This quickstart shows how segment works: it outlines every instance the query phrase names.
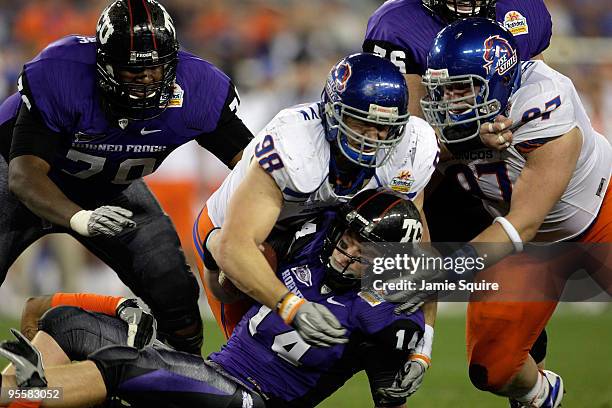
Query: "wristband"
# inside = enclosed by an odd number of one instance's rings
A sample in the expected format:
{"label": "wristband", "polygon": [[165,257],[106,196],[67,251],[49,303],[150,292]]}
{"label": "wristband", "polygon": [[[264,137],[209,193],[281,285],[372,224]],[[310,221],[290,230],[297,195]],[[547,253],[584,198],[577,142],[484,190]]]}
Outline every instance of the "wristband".
{"label": "wristband", "polygon": [[417,347],[416,353],[424,355],[431,359],[432,352],[432,348],[434,335],[434,328],[426,323],[424,329],[423,338],[423,342],[422,347]]}
{"label": "wristband", "polygon": [[287,292],[279,301],[276,306],[276,310],[278,314],[288,326],[291,324],[299,308],[306,301],[291,292]]}
{"label": "wristband", "polygon": [[85,237],[89,237],[90,235],[88,228],[88,223],[90,218],[93,211],[87,210],[80,210],[74,214],[71,218],[69,223],[72,230]]}
{"label": "wristband", "polygon": [[432,344],[433,346],[434,329],[431,325],[425,324],[422,342],[419,343],[412,354],[410,356],[410,360],[421,360],[427,364],[427,367],[431,366]]}
{"label": "wristband", "polygon": [[518,232],[510,221],[503,217],[497,217],[494,219],[494,223],[496,222],[500,224],[512,242],[516,253],[523,252],[523,242]]}
{"label": "wristband", "polygon": [[212,254],[208,248],[208,241],[214,234],[220,230],[218,226],[209,231],[204,240],[203,251],[203,264],[208,270],[215,271],[219,270],[219,267],[214,258]]}

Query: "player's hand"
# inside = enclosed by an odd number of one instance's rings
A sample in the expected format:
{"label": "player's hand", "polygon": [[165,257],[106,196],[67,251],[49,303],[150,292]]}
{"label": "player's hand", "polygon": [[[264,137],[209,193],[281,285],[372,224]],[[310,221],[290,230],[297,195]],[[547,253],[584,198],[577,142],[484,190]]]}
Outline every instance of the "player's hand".
{"label": "player's hand", "polygon": [[512,126],[512,120],[502,115],[498,115],[493,122],[482,123],[480,130],[480,137],[485,146],[495,150],[502,151],[506,149],[511,145],[513,136],[509,128]]}
{"label": "player's hand", "polygon": [[309,344],[321,347],[327,347],[348,342],[348,339],[345,337],[346,331],[334,315],[323,305],[305,300],[290,292],[282,298],[277,307],[277,311],[286,323],[294,327],[302,339]]}
{"label": "player's hand", "polygon": [[[401,290],[385,290],[380,293],[385,301],[398,304],[394,310],[395,314],[410,314],[415,312],[426,301],[435,298],[438,291],[433,289],[433,285],[423,285],[432,283],[443,282],[449,275],[448,271],[437,268],[436,263],[431,264],[427,263],[420,263],[415,270],[405,270],[399,271],[399,275],[384,278],[386,282],[390,283],[389,287],[401,287]],[[412,256],[425,259],[440,256],[431,249],[420,246],[413,246],[411,254]],[[392,274],[398,273],[391,270]]]}
{"label": "player's hand", "polygon": [[125,299],[117,305],[116,315],[128,324],[127,345],[133,347],[140,349],[152,344],[156,338],[157,330],[157,324],[155,318],[148,312],[140,307],[136,299]]}
{"label": "player's hand", "polygon": [[132,228],[137,225],[131,218],[133,215],[132,211],[116,206],[102,206],[92,211],[88,210],[82,210],[74,214],[70,221],[70,227],[79,234],[87,237],[91,236],[102,235],[112,237],[122,232],[124,228]]}
{"label": "player's hand", "polygon": [[417,391],[420,387],[427,371],[431,364],[431,354],[433,339],[433,327],[426,325],[424,334],[406,363],[404,365],[397,374],[391,387],[383,388],[379,388],[378,392],[385,397],[391,399],[408,397]]}

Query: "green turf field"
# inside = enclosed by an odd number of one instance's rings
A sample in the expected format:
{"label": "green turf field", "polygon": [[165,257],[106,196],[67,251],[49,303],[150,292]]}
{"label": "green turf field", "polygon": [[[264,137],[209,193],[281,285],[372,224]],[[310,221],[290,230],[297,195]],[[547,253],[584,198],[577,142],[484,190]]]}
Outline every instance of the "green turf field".
{"label": "green turf field", "polygon": [[[612,312],[599,315],[590,315],[557,313],[548,326],[549,342],[548,367],[563,375],[567,391],[563,404],[563,408],[612,408]],[[433,366],[430,370],[422,387],[409,401],[409,407],[443,408],[447,407],[452,408],[507,407],[507,403],[502,399],[475,390],[469,382],[466,373],[464,338],[464,319],[460,317],[440,317],[436,326],[433,361]],[[348,382],[343,388],[320,406],[329,408],[351,408],[372,406],[368,384],[364,376],[360,375]],[[221,335],[214,324],[210,322],[206,326],[205,349],[207,353],[218,349],[221,341]],[[0,339],[8,337],[7,328],[16,323],[0,318]]]}

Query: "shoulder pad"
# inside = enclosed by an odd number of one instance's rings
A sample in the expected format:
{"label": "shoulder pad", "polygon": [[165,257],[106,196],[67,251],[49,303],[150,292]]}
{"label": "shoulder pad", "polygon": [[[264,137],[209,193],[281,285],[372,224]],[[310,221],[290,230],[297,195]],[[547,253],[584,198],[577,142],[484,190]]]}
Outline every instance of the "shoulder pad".
{"label": "shoulder pad", "polygon": [[[534,139],[555,138],[563,135],[576,126],[576,121],[574,105],[566,84],[552,79],[543,77],[536,81],[527,83],[519,89],[511,99],[510,117],[514,123],[523,123],[513,133],[513,146]],[[532,72],[531,76],[540,75]]]}
{"label": "shoulder pad", "polygon": [[431,177],[439,160],[440,150],[435,132],[431,126],[424,120],[412,115],[406,130],[406,134],[390,161],[392,174],[390,180],[390,187],[395,191],[406,194],[412,199],[425,188]]}
{"label": "shoulder pad", "polygon": [[95,43],[80,43],[78,39],[87,37],[68,36],[50,45],[34,59],[24,65],[24,69],[18,83],[19,91],[28,105],[39,111],[44,122],[49,129],[56,132],[69,131],[84,111],[88,112],[97,100],[95,96],[96,79],[95,60]]}
{"label": "shoulder pad", "polygon": [[[323,183],[329,173],[329,144],[325,138],[323,127],[320,120],[305,120],[300,110],[286,109],[278,114],[257,136],[259,141],[255,148],[255,156],[264,169],[268,171],[277,183],[288,201],[303,201]],[[272,140],[272,149],[258,155],[269,144],[266,140]],[[274,165],[274,153],[279,158],[280,164]],[[269,170],[268,161],[275,169]]]}
{"label": "shoulder pad", "polygon": [[183,91],[182,111],[186,126],[190,128],[200,130],[204,133],[211,132],[216,128],[228,95],[230,80],[223,72],[211,63],[184,51],[179,51],[179,61],[177,67],[177,77],[176,81]]}

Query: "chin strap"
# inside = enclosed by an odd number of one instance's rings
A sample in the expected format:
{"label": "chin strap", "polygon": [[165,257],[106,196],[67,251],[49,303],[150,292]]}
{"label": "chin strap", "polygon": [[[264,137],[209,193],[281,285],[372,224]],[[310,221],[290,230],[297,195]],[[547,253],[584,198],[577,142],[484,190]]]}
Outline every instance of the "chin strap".
{"label": "chin strap", "polygon": [[[348,196],[353,194],[360,190],[363,186],[364,181],[374,176],[375,172],[375,168],[365,168],[350,164],[350,168],[346,170],[341,170],[337,164],[336,157],[336,152],[333,147],[330,156],[329,179],[331,184],[333,185],[334,193],[340,196]],[[358,170],[357,174],[353,170]]]}

